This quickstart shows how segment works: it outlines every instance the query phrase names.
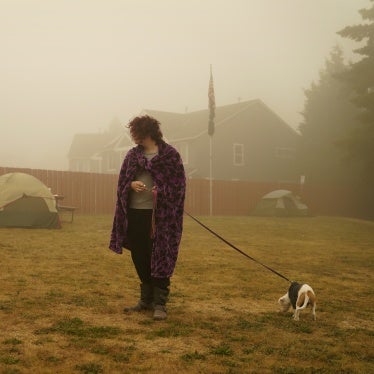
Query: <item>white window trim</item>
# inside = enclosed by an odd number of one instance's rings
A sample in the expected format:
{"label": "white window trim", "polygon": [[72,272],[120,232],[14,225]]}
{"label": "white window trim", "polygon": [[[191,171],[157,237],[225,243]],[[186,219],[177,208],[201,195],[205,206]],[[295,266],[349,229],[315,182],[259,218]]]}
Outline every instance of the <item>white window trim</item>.
{"label": "white window trim", "polygon": [[[244,144],[240,143],[233,143],[233,165],[236,166],[244,166]],[[237,162],[237,155],[240,155],[241,157],[241,162]],[[238,153],[239,152],[241,153]]]}

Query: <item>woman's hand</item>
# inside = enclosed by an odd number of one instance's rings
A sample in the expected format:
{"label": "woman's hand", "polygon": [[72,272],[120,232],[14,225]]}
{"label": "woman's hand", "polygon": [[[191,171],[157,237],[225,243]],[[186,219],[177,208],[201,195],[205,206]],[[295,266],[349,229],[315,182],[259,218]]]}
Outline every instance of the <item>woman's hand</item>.
{"label": "woman's hand", "polygon": [[145,184],[143,182],[139,181],[135,181],[131,182],[131,188],[136,192],[141,192],[147,190],[147,188]]}

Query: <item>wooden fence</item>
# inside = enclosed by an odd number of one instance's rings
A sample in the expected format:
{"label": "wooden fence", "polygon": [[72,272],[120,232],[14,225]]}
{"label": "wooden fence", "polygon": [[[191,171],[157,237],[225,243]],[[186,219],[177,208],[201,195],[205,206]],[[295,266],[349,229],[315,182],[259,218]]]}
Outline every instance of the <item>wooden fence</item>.
{"label": "wooden fence", "polygon": [[[311,186],[305,185],[302,190],[299,184],[261,183],[238,181],[213,181],[213,215],[248,215],[263,195],[275,189],[288,189],[301,196],[314,214],[325,215],[361,216],[356,194],[351,188],[322,186]],[[52,193],[65,196],[62,204],[77,207],[77,214],[112,214],[115,206],[118,175],[46,170],[0,167],[0,175],[11,172],[22,172],[35,176],[51,189]],[[187,183],[185,210],[193,215],[209,215],[209,180],[197,180],[189,179]]]}

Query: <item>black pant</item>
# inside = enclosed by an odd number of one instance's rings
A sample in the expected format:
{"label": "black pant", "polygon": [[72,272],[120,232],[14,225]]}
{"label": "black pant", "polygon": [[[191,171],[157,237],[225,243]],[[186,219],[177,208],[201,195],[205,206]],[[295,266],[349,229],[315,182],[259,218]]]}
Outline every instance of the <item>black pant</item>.
{"label": "black pant", "polygon": [[128,214],[128,236],[132,259],[139,278],[142,283],[149,283],[156,287],[163,289],[167,289],[170,284],[170,278],[155,278],[151,276],[151,260],[153,241],[150,236],[152,220],[152,209],[129,209]]}

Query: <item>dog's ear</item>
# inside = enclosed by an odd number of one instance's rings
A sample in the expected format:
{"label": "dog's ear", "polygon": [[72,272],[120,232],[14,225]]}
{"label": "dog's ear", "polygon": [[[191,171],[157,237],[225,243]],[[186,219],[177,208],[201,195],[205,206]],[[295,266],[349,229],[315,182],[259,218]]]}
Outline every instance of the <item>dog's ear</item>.
{"label": "dog's ear", "polygon": [[283,312],[287,312],[289,310],[290,306],[290,304],[289,299],[287,294],[279,298],[278,302],[281,307],[281,311]]}
{"label": "dog's ear", "polygon": [[278,299],[278,303],[281,304],[283,304],[287,302],[287,295],[288,294],[284,295]]}

